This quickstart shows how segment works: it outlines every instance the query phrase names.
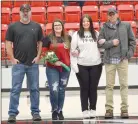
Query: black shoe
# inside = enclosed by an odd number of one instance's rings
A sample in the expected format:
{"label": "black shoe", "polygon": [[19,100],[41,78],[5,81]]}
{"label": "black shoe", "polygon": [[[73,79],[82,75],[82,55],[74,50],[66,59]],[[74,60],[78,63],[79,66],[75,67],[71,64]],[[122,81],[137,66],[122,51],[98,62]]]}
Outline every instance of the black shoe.
{"label": "black shoe", "polygon": [[38,113],[34,113],[33,116],[33,121],[41,121],[41,117]]}
{"label": "black shoe", "polygon": [[14,115],[10,115],[8,119],[9,124],[10,123],[12,123],[16,122],[16,116]]}
{"label": "black shoe", "polygon": [[59,112],[61,113],[58,113],[59,120],[64,120],[64,117],[62,111]]}
{"label": "black shoe", "polygon": [[58,115],[57,111],[54,111],[52,114],[52,120],[58,120]]}

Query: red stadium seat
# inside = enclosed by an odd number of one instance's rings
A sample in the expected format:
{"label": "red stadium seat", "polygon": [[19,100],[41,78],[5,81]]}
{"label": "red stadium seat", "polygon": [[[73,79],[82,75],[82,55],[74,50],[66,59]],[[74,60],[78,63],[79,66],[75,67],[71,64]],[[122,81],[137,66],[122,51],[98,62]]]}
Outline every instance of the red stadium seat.
{"label": "red stadium seat", "polygon": [[98,0],[96,1],[97,0],[93,1],[88,1],[88,0],[84,2],[84,6],[88,6],[95,5],[99,5],[99,1]]}
{"label": "red stadium seat", "polygon": [[[45,23],[46,22],[46,18],[45,15],[46,11],[44,7],[33,7],[31,8],[32,14],[32,15],[31,19],[36,22],[41,23]],[[12,10],[12,22],[19,21],[20,19],[19,13],[20,9],[19,7],[14,7]]]}
{"label": "red stadium seat", "polygon": [[32,15],[32,20],[39,23],[44,23],[42,24],[46,23],[46,11],[45,7],[31,7]]}
{"label": "red stadium seat", "polygon": [[46,1],[31,1],[31,7],[45,7],[46,5]]}
{"label": "red stadium seat", "polygon": [[66,31],[72,30],[76,30],[77,31],[79,29],[80,25],[79,23],[66,23],[65,22],[64,27]]}
{"label": "red stadium seat", "polygon": [[81,11],[80,6],[66,6],[65,9],[65,19],[66,23],[69,23],[80,22],[81,15]]}
{"label": "red stadium seat", "polygon": [[99,31],[99,29],[100,27],[98,22],[93,22],[93,26],[95,30]]}
{"label": "red stadium seat", "polygon": [[63,20],[63,8],[61,7],[48,7],[47,10],[47,19],[48,23],[52,23],[55,19],[59,19]]}
{"label": "red stadium seat", "polygon": [[52,29],[52,23],[47,23],[46,26],[46,35],[50,33],[51,33]]}
{"label": "red stadium seat", "polygon": [[13,3],[14,7],[19,7],[23,4],[30,4],[30,1],[26,0],[22,1],[14,0],[14,5]]}
{"label": "red stadium seat", "polygon": [[135,6],[135,17],[137,21],[138,19],[138,4],[136,5]]}
{"label": "red stadium seat", "polygon": [[85,14],[89,14],[91,17],[93,21],[98,21],[99,16],[98,13],[98,6],[83,6],[82,9],[82,15]]}
{"label": "red stadium seat", "polygon": [[9,0],[10,1],[1,1],[1,7],[5,7],[12,8],[13,4],[13,2]]}
{"label": "red stadium seat", "polygon": [[133,1],[133,5],[134,5],[138,4],[138,1]]}
{"label": "red stadium seat", "polygon": [[12,10],[12,22],[15,22],[20,20],[20,18],[19,14],[20,8],[18,7],[14,7]]}
{"label": "red stadium seat", "polygon": [[130,0],[116,0],[115,3],[117,5],[122,5],[127,4],[125,5],[129,4],[127,5],[133,5],[134,2]]}
{"label": "red stadium seat", "polygon": [[108,9],[114,7],[112,8],[117,8],[113,5],[103,5],[101,6],[100,7],[100,21],[104,22],[107,21],[107,13]]}
{"label": "red stadium seat", "polygon": [[131,25],[134,35],[136,36],[137,30],[136,26],[136,22],[134,21],[127,21],[125,22],[129,22]]}
{"label": "red stadium seat", "polygon": [[11,14],[10,8],[2,8],[1,11],[2,11],[1,15],[2,17],[1,18],[2,24],[9,24],[10,22],[10,12]]}
{"label": "red stadium seat", "polygon": [[1,41],[4,42],[5,42],[5,38],[7,29],[8,29],[8,25],[6,24],[2,24],[1,27]]}
{"label": "red stadium seat", "polygon": [[58,1],[54,0],[56,1],[49,1],[47,2],[47,6],[62,6],[63,4],[63,2],[62,1]]}
{"label": "red stadium seat", "polygon": [[118,7],[118,12],[119,16],[122,21],[133,21],[134,19],[134,10],[133,5],[118,5],[117,9]]}

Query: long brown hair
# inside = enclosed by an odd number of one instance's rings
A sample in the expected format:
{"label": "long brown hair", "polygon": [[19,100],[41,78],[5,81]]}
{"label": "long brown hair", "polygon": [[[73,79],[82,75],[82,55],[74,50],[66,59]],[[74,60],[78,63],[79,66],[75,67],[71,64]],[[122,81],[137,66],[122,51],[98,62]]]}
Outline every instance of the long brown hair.
{"label": "long brown hair", "polygon": [[88,19],[90,23],[90,27],[89,30],[92,36],[92,37],[94,40],[95,42],[97,40],[96,35],[96,33],[93,26],[92,18],[87,14],[86,14],[84,15],[83,15],[80,21],[80,28],[78,32],[78,33],[80,37],[80,38],[84,38],[84,32],[83,23],[83,19],[86,18]]}
{"label": "long brown hair", "polygon": [[70,42],[69,37],[65,32],[64,29],[64,25],[62,21],[58,19],[56,19],[52,24],[52,33],[49,35],[52,43],[53,43],[54,47],[57,48],[57,42],[56,35],[54,29],[54,23],[57,22],[61,23],[62,27],[61,37],[64,42],[64,43],[67,49],[68,48],[69,50],[70,46]]}

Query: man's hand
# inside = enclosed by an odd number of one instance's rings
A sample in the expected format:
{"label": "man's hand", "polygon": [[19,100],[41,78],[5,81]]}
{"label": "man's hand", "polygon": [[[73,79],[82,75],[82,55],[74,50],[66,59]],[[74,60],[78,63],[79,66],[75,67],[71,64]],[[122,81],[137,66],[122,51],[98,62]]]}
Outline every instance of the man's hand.
{"label": "man's hand", "polygon": [[113,45],[116,46],[118,46],[119,42],[119,40],[118,39],[114,39],[113,41]]}
{"label": "man's hand", "polygon": [[38,64],[39,60],[39,57],[35,57],[33,61],[31,62],[37,64]]}
{"label": "man's hand", "polygon": [[80,51],[76,50],[72,52],[71,53],[73,57],[78,57],[79,56],[79,52]]}
{"label": "man's hand", "polygon": [[19,62],[20,61],[14,58],[11,59],[12,64],[18,64]]}
{"label": "man's hand", "polygon": [[106,40],[105,39],[101,39],[97,42],[101,45],[104,44]]}

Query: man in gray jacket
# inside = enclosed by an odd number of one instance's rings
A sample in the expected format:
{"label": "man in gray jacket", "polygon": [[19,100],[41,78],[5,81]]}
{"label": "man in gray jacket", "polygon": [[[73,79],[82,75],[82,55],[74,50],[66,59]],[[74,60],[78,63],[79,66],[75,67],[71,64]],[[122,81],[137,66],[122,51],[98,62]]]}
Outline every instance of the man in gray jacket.
{"label": "man in gray jacket", "polygon": [[132,57],[134,53],[136,43],[134,35],[130,24],[126,22],[121,22],[118,16],[116,9],[112,8],[111,7],[108,11],[107,15],[108,17],[108,21],[105,23],[104,23],[102,28],[101,28],[99,36],[98,41],[99,48],[101,48],[105,49],[104,54],[103,62],[105,63],[106,79],[106,102],[105,107],[106,109],[105,118],[113,118],[113,91],[115,82],[115,78],[116,70],[117,70],[119,78],[120,87],[121,99],[122,100],[121,107],[121,118],[127,118],[129,117],[128,112],[128,59]]}

